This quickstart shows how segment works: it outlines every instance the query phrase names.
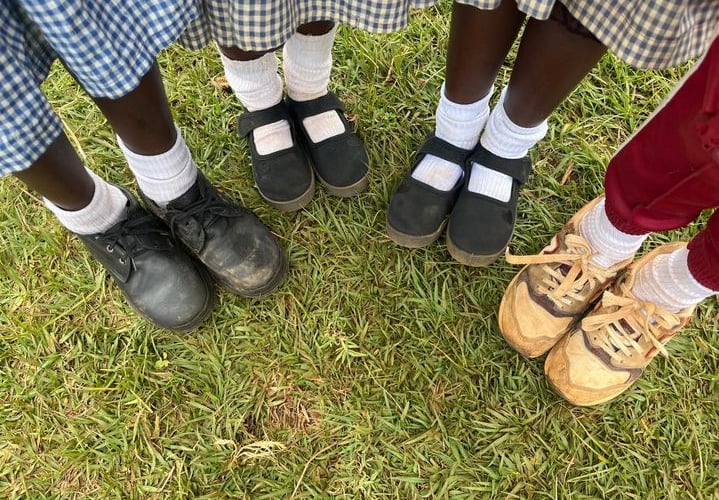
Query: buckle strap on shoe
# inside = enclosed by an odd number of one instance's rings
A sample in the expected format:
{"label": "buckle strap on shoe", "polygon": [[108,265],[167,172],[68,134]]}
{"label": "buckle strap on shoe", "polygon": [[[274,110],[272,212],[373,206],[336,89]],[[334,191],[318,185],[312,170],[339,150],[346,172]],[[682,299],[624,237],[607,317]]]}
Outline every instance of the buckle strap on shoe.
{"label": "buckle strap on shoe", "polygon": [[329,92],[327,94],[319,98],[306,101],[296,101],[289,98],[289,105],[295,117],[299,122],[306,118],[320,114],[329,111],[338,111],[341,115],[345,110],[344,105],[336,94]]}
{"label": "buckle strap on shoe", "polygon": [[245,137],[249,135],[254,130],[260,127],[284,120],[290,121],[289,111],[285,102],[281,100],[279,103],[267,109],[243,113],[238,119],[237,131],[240,136]]}
{"label": "buckle strap on shoe", "polygon": [[467,157],[470,153],[470,151],[460,148],[444,140],[437,137],[432,133],[427,138],[421,147],[418,153],[418,156],[431,155],[458,165],[463,169]]}
{"label": "buckle strap on shoe", "polygon": [[527,182],[532,169],[531,159],[527,156],[517,159],[508,159],[500,157],[490,152],[479,144],[473,153],[469,157],[469,162],[477,163],[485,167],[510,176],[520,184],[524,184]]}

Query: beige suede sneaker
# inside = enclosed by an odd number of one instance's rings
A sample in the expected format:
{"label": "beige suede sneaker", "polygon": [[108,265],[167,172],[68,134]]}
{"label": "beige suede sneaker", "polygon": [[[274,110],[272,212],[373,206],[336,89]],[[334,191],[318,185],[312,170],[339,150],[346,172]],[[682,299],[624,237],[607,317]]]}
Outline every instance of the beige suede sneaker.
{"label": "beige suede sneaker", "polygon": [[507,254],[508,263],[525,265],[508,286],[500,305],[499,314],[499,325],[502,335],[511,346],[521,354],[531,358],[541,356],[554,346],[584,315],[599,296],[613,281],[619,272],[629,266],[631,258],[607,269],[595,265],[590,261],[592,250],[586,240],[579,235],[579,222],[602,200],[598,197],[578,211],[539,255],[519,257]]}
{"label": "beige suede sneaker", "polygon": [[606,402],[616,397],[632,385],[658,353],[667,354],[665,345],[691,318],[695,308],[686,309],[676,314],[665,310],[653,303],[641,301],[633,295],[631,291],[637,271],[658,255],[670,253],[682,247],[685,243],[674,243],[661,246],[630,266],[624,274],[603,295],[601,301],[594,310],[583,319],[580,325],[568,334],[552,349],[545,362],[545,373],[552,386],[567,400],[575,405],[588,406]]}

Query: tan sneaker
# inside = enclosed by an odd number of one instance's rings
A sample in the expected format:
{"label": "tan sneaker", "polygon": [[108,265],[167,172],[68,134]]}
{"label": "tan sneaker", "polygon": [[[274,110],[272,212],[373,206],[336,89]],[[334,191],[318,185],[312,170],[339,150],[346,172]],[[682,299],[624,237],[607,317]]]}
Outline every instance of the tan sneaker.
{"label": "tan sneaker", "polygon": [[579,223],[585,216],[602,198],[597,198],[578,211],[539,255],[519,257],[507,254],[507,262],[514,264],[525,264],[509,285],[503,297],[499,310],[499,325],[502,335],[511,346],[521,354],[530,358],[540,356],[553,347],[561,338],[588,311],[592,304],[612,282],[618,273],[631,263],[632,258],[622,262],[609,269],[605,269],[590,262],[592,250],[586,240],[579,235]]}
{"label": "tan sneaker", "polygon": [[665,345],[691,318],[694,308],[689,308],[675,314],[661,308],[655,304],[642,301],[633,296],[631,291],[637,271],[658,255],[672,252],[682,247],[685,243],[675,243],[661,246],[633,264],[626,271],[603,296],[601,301],[594,310],[583,319],[580,325],[566,336],[552,349],[545,362],[545,373],[551,384],[564,398],[575,405],[586,406],[599,404],[610,400],[622,393],[637,380],[645,368],[658,353],[667,354]]}

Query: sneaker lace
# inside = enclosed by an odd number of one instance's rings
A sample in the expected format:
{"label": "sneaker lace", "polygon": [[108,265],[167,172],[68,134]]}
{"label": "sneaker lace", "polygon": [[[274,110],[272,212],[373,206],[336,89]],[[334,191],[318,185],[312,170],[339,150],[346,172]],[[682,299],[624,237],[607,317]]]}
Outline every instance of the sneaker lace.
{"label": "sneaker lace", "polygon": [[562,253],[553,253],[525,256],[518,256],[507,253],[506,258],[508,263],[522,265],[540,265],[543,272],[541,282],[537,284],[538,291],[551,299],[556,304],[571,305],[576,302],[586,302],[589,294],[593,292],[597,286],[610,280],[617,272],[605,269],[593,264],[590,260],[593,252],[587,241],[580,236],[573,234],[568,234],[565,238],[566,251]]}
{"label": "sneaker lace", "polygon": [[623,282],[620,286],[620,296],[608,291],[602,297],[601,308],[608,312],[596,313],[586,317],[582,321],[582,329],[588,333],[595,333],[599,342],[599,347],[613,359],[620,361],[624,355],[631,357],[636,353],[643,356],[647,354],[642,346],[642,339],[646,339],[665,357],[668,353],[661,339],[666,339],[666,332],[675,329],[682,324],[679,316],[653,303],[640,300],[632,295],[627,284]]}

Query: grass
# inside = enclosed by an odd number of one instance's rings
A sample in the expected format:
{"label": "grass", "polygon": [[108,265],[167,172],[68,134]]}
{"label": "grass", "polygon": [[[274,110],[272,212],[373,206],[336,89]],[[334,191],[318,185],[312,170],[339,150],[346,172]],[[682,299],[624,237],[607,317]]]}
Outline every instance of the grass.
{"label": "grass", "polygon": [[[16,180],[0,183],[0,259],[0,494],[5,498],[267,498],[271,497],[416,498],[596,498],[717,498],[719,494],[718,329],[717,300],[702,305],[693,324],[670,345],[671,358],[657,360],[625,397],[597,409],[572,408],[552,392],[542,375],[542,361],[525,361],[503,342],[496,326],[497,304],[516,269],[502,261],[488,269],[469,269],[450,260],[443,243],[415,251],[398,248],[385,237],[384,218],[389,197],[432,124],[447,42],[447,4],[415,15],[408,31],[382,37],[341,29],[335,49],[334,89],[343,97],[371,151],[372,173],[369,191],[354,200],[338,200],[320,192],[306,210],[285,215],[268,208],[253,187],[247,150],[233,130],[239,107],[222,84],[220,63],[212,50],[194,54],[173,46],[160,57],[173,110],[202,169],[225,193],[256,211],[282,238],[292,264],[289,279],[278,293],[262,301],[247,301],[224,292],[211,320],[195,333],[181,334],[155,329],[134,315],[103,271]],[[636,71],[607,56],[553,117],[549,135],[535,151],[535,174],[524,193],[513,251],[524,254],[537,252],[572,213],[601,190],[603,169],[614,150],[670,90],[684,70],[656,73]],[[57,68],[44,87],[87,165],[117,183],[133,185],[105,120],[67,74]],[[697,227],[650,240],[688,238]]]}

